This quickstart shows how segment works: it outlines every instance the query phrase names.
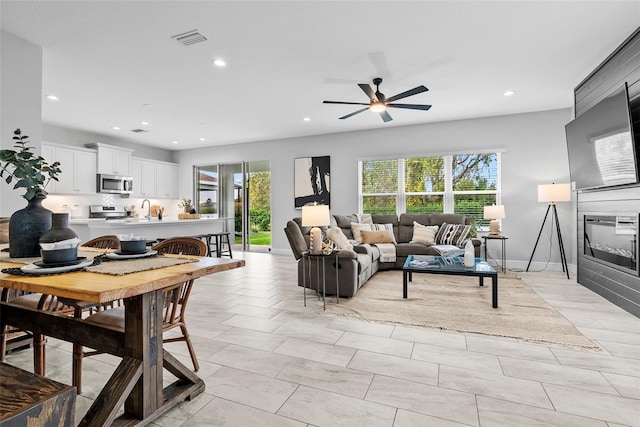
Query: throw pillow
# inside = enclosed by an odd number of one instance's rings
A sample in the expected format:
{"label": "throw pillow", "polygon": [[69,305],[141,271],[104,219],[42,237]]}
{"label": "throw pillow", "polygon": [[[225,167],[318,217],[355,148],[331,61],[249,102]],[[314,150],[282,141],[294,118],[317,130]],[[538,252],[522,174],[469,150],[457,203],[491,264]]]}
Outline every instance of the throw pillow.
{"label": "throw pillow", "polygon": [[366,224],[373,224],[373,222],[371,214],[354,214],[358,220],[359,223]]}
{"label": "throw pillow", "polygon": [[363,243],[373,244],[386,243],[395,243],[395,239],[393,237],[389,232],[385,230],[375,231],[369,231],[363,230],[361,232]]}
{"label": "throw pillow", "polygon": [[390,234],[392,241],[392,243],[397,243],[395,239],[395,236],[393,230],[393,224],[388,223],[390,224],[372,224],[371,226],[371,230],[378,231],[386,231]]}
{"label": "throw pillow", "polygon": [[371,224],[351,223],[352,233],[353,231],[354,240],[359,244],[363,243],[362,242],[361,230],[371,231]]}
{"label": "throw pillow", "polygon": [[412,239],[409,243],[419,243],[431,245],[435,244],[435,240],[439,227],[437,226],[426,226],[414,221],[413,224],[413,235]]}
{"label": "throw pillow", "polygon": [[435,243],[439,245],[454,245],[459,247],[463,246],[471,229],[471,225],[455,224],[451,224],[443,223],[436,234]]}
{"label": "throw pillow", "polygon": [[337,227],[333,227],[328,229],[327,233],[327,237],[335,244],[338,249],[345,249],[352,250],[354,246],[350,244],[347,238],[344,234],[341,228]]}

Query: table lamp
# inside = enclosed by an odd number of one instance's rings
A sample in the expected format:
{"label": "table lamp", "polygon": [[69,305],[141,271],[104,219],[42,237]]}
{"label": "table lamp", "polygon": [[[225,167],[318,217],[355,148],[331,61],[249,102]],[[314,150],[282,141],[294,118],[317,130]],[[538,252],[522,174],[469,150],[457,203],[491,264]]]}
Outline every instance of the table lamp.
{"label": "table lamp", "polygon": [[310,250],[311,254],[322,254],[322,235],[321,231],[318,227],[330,225],[329,205],[319,205],[314,205],[302,206],[302,226],[308,226],[313,227],[310,231]]}
{"label": "table lamp", "polygon": [[484,219],[491,219],[490,224],[490,230],[487,236],[499,236],[501,235],[499,219],[505,219],[505,210],[504,205],[490,205],[488,206],[484,206]]}

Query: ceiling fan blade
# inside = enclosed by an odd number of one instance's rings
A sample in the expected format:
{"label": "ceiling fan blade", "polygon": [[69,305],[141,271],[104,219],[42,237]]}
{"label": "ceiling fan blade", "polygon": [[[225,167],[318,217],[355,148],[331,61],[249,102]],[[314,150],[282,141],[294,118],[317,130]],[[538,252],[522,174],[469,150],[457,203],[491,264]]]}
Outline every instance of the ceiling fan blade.
{"label": "ceiling fan blade", "polygon": [[371,105],[367,103],[350,102],[332,101],[323,101],[323,103],[328,104],[337,104],[356,105]]}
{"label": "ceiling fan blade", "polygon": [[368,110],[368,107],[356,111],[341,117],[338,118],[341,119],[346,119],[350,117],[360,113],[364,111]]}
{"label": "ceiling fan blade", "polygon": [[357,85],[367,94],[368,98],[377,102],[378,100],[373,90],[369,84],[363,84],[361,83]]}
{"label": "ceiling fan blade", "polygon": [[385,102],[391,102],[410,96],[424,92],[428,91],[428,88],[427,88],[423,85],[417,87],[401,93],[393,96],[386,99]]}
{"label": "ceiling fan blade", "polygon": [[425,111],[430,109],[432,105],[414,104],[387,104],[387,107],[391,107],[408,109],[423,110]]}
{"label": "ceiling fan blade", "polygon": [[384,112],[380,112],[380,115],[384,122],[388,122],[393,120],[392,118],[387,111],[382,111]]}

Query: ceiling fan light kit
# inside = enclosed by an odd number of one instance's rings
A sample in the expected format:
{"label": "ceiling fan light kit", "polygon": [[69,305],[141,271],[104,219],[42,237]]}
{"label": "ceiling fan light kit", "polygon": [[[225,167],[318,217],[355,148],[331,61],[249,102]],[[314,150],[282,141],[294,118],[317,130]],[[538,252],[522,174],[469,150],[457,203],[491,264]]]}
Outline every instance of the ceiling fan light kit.
{"label": "ceiling fan light kit", "polygon": [[348,102],[338,101],[323,101],[323,103],[328,104],[361,105],[366,107],[343,116],[338,119],[346,119],[367,110],[374,112],[379,113],[383,121],[386,122],[393,120],[387,111],[387,107],[410,109],[428,111],[432,105],[420,104],[394,104],[393,102],[407,97],[428,91],[428,88],[422,85],[385,99],[385,95],[379,91],[379,86],[382,82],[382,78],[373,78],[373,82],[376,87],[375,93],[369,84],[357,84],[369,98],[369,103]]}

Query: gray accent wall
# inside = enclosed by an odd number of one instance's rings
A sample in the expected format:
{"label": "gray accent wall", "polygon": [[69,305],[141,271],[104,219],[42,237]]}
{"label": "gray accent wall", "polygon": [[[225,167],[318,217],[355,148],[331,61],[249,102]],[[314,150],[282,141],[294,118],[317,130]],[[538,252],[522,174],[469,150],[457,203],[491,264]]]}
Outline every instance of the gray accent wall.
{"label": "gray accent wall", "polygon": [[[275,253],[291,254],[283,229],[288,219],[301,214],[294,207],[293,169],[295,157],[331,156],[331,212],[341,214],[355,213],[358,209],[358,188],[357,161],[364,159],[461,153],[494,150],[502,151],[502,202],[505,206],[506,216],[502,226],[503,234],[509,236],[506,253],[509,267],[525,267],[533,249],[547,206],[537,201],[537,185],[542,184],[569,182],[569,174],[564,126],[573,118],[570,108],[547,111],[409,126],[384,127],[380,129],[212,147],[174,152],[174,161],[179,163],[180,194],[191,194],[192,165],[267,160],[271,162],[272,184],[272,248]],[[530,270],[561,268],[557,241],[554,234],[551,249],[549,243],[551,228],[548,220]],[[576,228],[574,203],[562,203],[557,206],[570,268],[575,266]],[[491,246],[490,252],[496,260],[501,257],[500,248]]]}

